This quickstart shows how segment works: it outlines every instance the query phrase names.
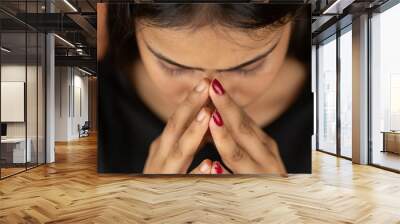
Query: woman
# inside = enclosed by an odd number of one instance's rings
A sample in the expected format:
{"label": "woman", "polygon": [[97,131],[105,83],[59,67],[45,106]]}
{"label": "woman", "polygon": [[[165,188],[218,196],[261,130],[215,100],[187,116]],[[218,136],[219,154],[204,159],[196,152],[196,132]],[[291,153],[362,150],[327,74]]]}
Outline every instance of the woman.
{"label": "woman", "polygon": [[309,76],[310,51],[308,30],[301,30],[310,22],[307,18],[308,9],[299,6],[254,4],[110,4],[107,11],[107,46],[99,52],[106,55],[99,60],[99,139],[98,172],[121,172],[153,174],[276,174],[285,176],[289,173],[310,173],[311,167],[312,99]]}

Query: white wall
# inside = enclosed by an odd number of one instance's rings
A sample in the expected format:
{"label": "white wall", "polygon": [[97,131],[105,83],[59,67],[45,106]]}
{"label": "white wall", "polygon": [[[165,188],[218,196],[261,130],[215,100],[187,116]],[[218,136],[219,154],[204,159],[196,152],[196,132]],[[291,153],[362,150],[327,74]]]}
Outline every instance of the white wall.
{"label": "white wall", "polygon": [[55,141],[67,141],[79,138],[78,128],[78,124],[83,125],[85,121],[88,121],[88,77],[84,76],[84,73],[80,72],[78,69],[70,67],[56,67],[55,100]]}
{"label": "white wall", "polygon": [[[25,73],[26,73],[25,69],[25,64],[23,65],[14,64],[11,64],[7,65],[2,65],[1,68],[1,81],[18,81],[25,82]],[[7,123],[7,137],[25,137],[25,123],[23,122],[10,122],[12,123]],[[28,71],[32,69],[32,67],[28,67]],[[1,110],[5,110],[7,108],[1,108]]]}
{"label": "white wall", "polygon": [[25,82],[7,82],[1,81],[1,108],[3,108],[1,111],[1,122],[24,122],[25,120],[24,116],[25,100]]}
{"label": "white wall", "polygon": [[75,138],[77,138],[79,134],[77,129],[78,125],[78,124],[83,125],[85,121],[88,121],[88,77],[86,76],[82,76],[83,73],[78,72],[78,76],[75,72],[79,70],[75,70],[74,81],[73,85],[74,87],[73,97],[74,101],[74,108],[72,109],[73,113],[72,112],[73,117],[72,122],[72,130],[71,135]]}

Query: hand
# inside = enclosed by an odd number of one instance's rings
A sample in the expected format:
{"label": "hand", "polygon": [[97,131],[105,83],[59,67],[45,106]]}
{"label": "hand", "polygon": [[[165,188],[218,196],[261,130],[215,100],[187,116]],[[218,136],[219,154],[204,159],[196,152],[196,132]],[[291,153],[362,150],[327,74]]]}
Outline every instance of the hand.
{"label": "hand", "polygon": [[216,108],[212,115],[212,119],[210,119],[209,124],[210,131],[217,149],[224,162],[230,169],[233,173],[242,174],[263,174],[267,173],[274,174],[278,174],[282,176],[287,176],[286,170],[279,154],[277,143],[261,129],[256,124],[234,101],[224,89],[221,83],[215,78],[211,84],[211,88],[209,88],[209,95]]}
{"label": "hand", "polygon": [[203,78],[189,94],[183,102],[179,105],[177,109],[169,119],[161,135],[154,140],[151,145],[149,150],[149,154],[146,161],[143,173],[148,174],[186,174],[191,163],[208,128],[209,121],[211,117],[211,113],[208,109],[203,107],[209,98],[208,91],[210,82]]}

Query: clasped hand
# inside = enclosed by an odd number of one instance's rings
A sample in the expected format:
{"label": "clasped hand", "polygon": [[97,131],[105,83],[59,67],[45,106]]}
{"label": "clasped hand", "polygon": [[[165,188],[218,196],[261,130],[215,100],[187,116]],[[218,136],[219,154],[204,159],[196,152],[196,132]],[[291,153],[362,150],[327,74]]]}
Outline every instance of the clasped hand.
{"label": "clasped hand", "polygon": [[[197,85],[169,118],[162,134],[155,139],[150,146],[143,173],[148,174],[186,174],[197,152],[208,129],[210,130],[211,136],[224,164],[235,174],[275,174],[283,176],[287,176],[285,167],[280,157],[279,151],[277,143],[254,122],[240,106],[235,102],[224,88],[220,81],[215,79],[210,83],[207,79],[203,79]],[[192,174],[227,174],[231,173],[220,162],[207,159],[194,169],[189,172]],[[214,111],[205,106],[210,99],[215,107]]]}

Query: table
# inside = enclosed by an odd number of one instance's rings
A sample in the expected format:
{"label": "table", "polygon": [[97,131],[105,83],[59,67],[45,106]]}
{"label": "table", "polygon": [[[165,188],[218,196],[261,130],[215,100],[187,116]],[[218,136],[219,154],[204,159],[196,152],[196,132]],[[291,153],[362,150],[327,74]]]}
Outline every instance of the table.
{"label": "table", "polygon": [[381,152],[390,152],[398,154],[400,154],[400,131],[384,131],[380,133],[383,133],[383,151]]}

